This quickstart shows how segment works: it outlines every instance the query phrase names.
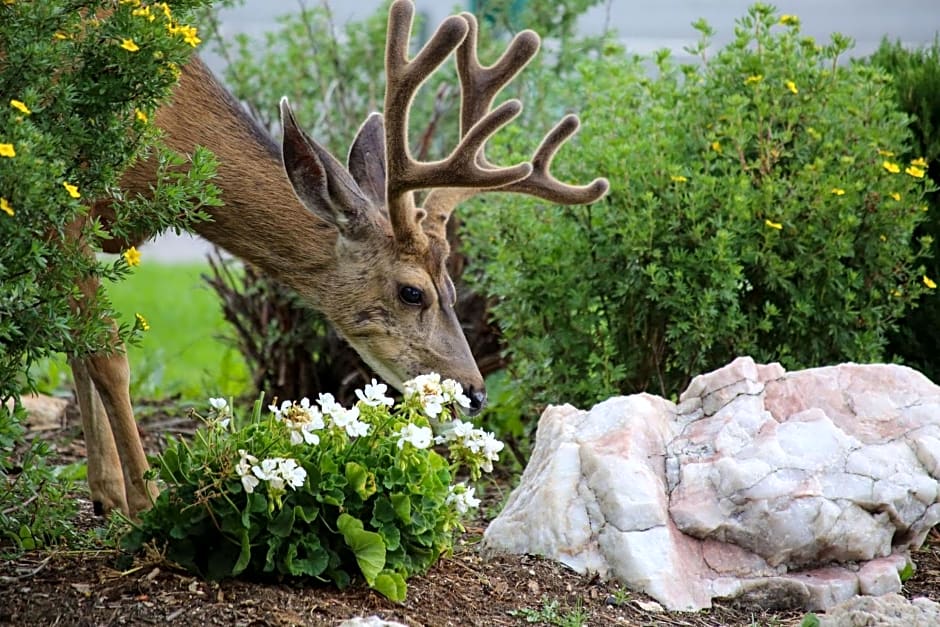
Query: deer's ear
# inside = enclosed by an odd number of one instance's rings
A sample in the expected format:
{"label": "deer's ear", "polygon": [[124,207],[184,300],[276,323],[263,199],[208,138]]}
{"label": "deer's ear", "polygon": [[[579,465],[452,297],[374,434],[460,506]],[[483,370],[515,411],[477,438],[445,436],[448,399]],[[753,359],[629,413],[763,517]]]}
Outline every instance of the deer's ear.
{"label": "deer's ear", "polygon": [[354,179],[330,153],[307,135],[297,124],[286,97],[280,100],[281,117],[283,133],[282,154],[285,171],[297,197],[306,208],[322,219],[335,226],[343,235],[352,239],[358,239],[365,228],[369,227],[370,203]]}
{"label": "deer's ear", "polygon": [[384,119],[380,113],[372,113],[361,126],[351,147],[348,157],[348,169],[362,191],[376,206],[381,207],[385,206],[386,200],[386,174],[387,170]]}

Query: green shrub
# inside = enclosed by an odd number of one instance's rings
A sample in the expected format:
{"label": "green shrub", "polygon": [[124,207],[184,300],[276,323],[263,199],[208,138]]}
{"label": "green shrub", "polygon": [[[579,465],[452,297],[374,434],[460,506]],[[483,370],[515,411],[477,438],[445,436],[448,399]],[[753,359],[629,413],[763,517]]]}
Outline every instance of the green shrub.
{"label": "green shrub", "polygon": [[[372,383],[356,393],[360,400],[350,410],[338,404],[330,394],[321,394],[316,405],[303,398],[298,404],[287,401],[269,406],[270,416],[262,419],[260,398],[248,422],[236,426],[226,400],[213,398],[207,428],[198,431],[193,442],[172,441],[156,462],[164,488],[151,511],[144,513],[139,527],[127,537],[126,545],[134,551],[152,539],[167,547],[167,557],[209,577],[293,575],[331,580],[341,588],[360,575],[367,584],[393,600],[404,600],[407,577],[426,570],[443,554],[450,552],[461,514],[480,503],[466,483],[452,483],[456,472],[463,467],[473,481],[492,468],[502,445],[490,435],[456,419],[450,423],[435,440],[429,424],[452,404],[470,405],[459,385],[427,374],[405,384],[405,400],[395,408],[384,384]],[[451,464],[430,446],[447,443]]]}
{"label": "green shrub", "polygon": [[[512,211],[488,201],[465,213],[465,237],[480,286],[498,299],[493,310],[507,343],[517,395],[528,403],[571,402],[585,406],[612,394],[648,391],[675,398],[694,375],[723,365],[739,354],[798,368],[848,360],[869,361],[883,358],[886,336],[904,310],[940,277],[926,276],[920,261],[930,238],[912,244],[913,231],[924,218],[925,167],[898,158],[910,143],[906,116],[897,111],[889,79],[881,71],[866,65],[840,65],[838,61],[850,44],[840,35],[824,46],[801,34],[797,17],[776,15],[767,5],[756,5],[737,23],[734,41],[712,56],[706,54],[712,29],[698,22],[700,66],[677,66],[664,50],[649,62],[609,46],[601,56],[584,61],[575,72],[554,78],[556,93],[589,93],[580,112],[586,123],[577,141],[559,156],[558,174],[563,180],[584,181],[596,175],[609,176],[613,189],[604,200],[591,206],[560,208],[513,200]],[[530,151],[525,124],[516,132],[497,136],[495,143],[508,161]],[[529,127],[544,127],[545,120],[529,119]]]}
{"label": "green shrub", "polygon": [[[161,2],[145,6],[138,2],[44,0],[42,2],[0,2],[0,279],[0,514],[0,534],[21,548],[33,548],[63,537],[59,525],[72,510],[63,504],[67,484],[59,484],[43,460],[48,450],[40,443],[24,445],[18,393],[33,386],[36,361],[62,351],[74,355],[114,349],[116,340],[104,316],[117,317],[104,290],[78,310],[71,305],[80,299],[78,280],[90,275],[111,281],[126,276],[134,255],[107,262],[87,254],[65,235],[70,226],[88,215],[88,201],[113,199],[116,218],[106,231],[102,224],[87,220],[83,232],[91,251],[99,250],[102,239],[183,226],[204,216],[198,209],[217,200],[213,189],[205,183],[215,170],[212,156],[198,151],[185,169],[183,159],[158,148],[159,132],[148,120],[175,83],[179,65],[186,61],[198,39],[194,30],[185,25],[191,9],[206,4],[206,0],[175,1],[172,10]],[[160,165],[152,199],[124,198],[119,188],[119,177],[132,161],[156,151]],[[137,318],[120,326],[119,339],[128,341],[146,328],[145,319]],[[6,402],[12,397],[15,409],[8,412]]]}
{"label": "green shrub", "polygon": [[[868,61],[891,74],[899,108],[910,116],[911,144],[903,154],[906,159],[924,157],[929,164],[934,164],[940,156],[940,38],[931,45],[920,49],[907,49],[898,42],[892,43],[885,39]],[[905,363],[918,369],[934,380],[940,379],[940,299],[928,297],[919,300],[916,307],[905,314],[899,322],[897,331],[891,336],[890,350]],[[940,274],[940,193],[935,189],[927,194],[928,213],[926,220],[918,226],[915,235],[932,237],[931,258],[926,262],[928,275],[933,276]],[[934,167],[929,173],[935,187],[940,177]]]}

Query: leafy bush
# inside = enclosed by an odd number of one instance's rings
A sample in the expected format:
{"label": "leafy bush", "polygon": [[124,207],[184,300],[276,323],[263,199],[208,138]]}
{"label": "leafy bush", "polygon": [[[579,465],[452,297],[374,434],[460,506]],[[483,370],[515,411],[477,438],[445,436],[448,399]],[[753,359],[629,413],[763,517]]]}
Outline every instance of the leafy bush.
{"label": "leafy bush", "polygon": [[[518,397],[528,403],[565,402],[588,405],[611,394],[645,391],[675,398],[693,375],[722,365],[741,354],[795,368],[848,360],[881,360],[888,333],[911,302],[936,286],[919,261],[931,242],[924,237],[911,246],[913,230],[924,220],[925,162],[899,159],[910,141],[906,116],[897,111],[889,78],[875,67],[837,63],[850,44],[840,35],[824,46],[801,34],[797,17],[776,15],[767,5],[756,5],[737,23],[735,40],[712,56],[706,55],[712,30],[703,21],[694,25],[703,37],[694,51],[703,58],[699,66],[677,66],[665,50],[648,62],[611,46],[567,75],[555,76],[556,94],[590,91],[581,111],[585,124],[578,141],[559,157],[558,173],[565,180],[588,180],[599,173],[611,178],[612,192],[594,206],[503,209],[485,202],[466,214],[465,238],[480,286],[499,300],[493,309],[507,344]],[[509,160],[527,153],[525,123],[517,132],[498,135],[494,143]]]}
{"label": "leafy bush", "polygon": [[[48,451],[41,443],[20,446],[25,435],[18,424],[23,414],[17,394],[34,384],[32,364],[59,351],[74,355],[114,349],[118,340],[129,340],[147,327],[143,317],[122,324],[116,339],[104,317],[117,317],[104,291],[84,300],[77,284],[87,275],[115,281],[127,274],[134,255],[101,261],[78,246],[72,236],[81,231],[91,251],[99,250],[103,239],[184,226],[203,217],[201,206],[217,202],[213,189],[205,183],[215,170],[211,155],[198,151],[185,169],[183,159],[158,148],[159,131],[148,120],[175,83],[180,64],[185,62],[199,38],[185,23],[192,9],[206,4],[206,0],[175,1],[172,11],[165,3],[44,1],[0,3],[0,199],[0,450],[0,534],[21,548],[32,548],[62,537],[63,519],[73,511],[63,491],[67,488],[42,461]],[[124,198],[119,188],[119,177],[134,159],[149,155],[159,160],[159,174],[151,199]],[[106,226],[87,219],[89,201],[112,200],[116,218]],[[13,412],[5,403],[13,397]]]}
{"label": "leafy bush", "polygon": [[[347,410],[329,394],[321,394],[316,405],[307,400],[270,405],[268,418],[261,418],[262,402],[259,398],[247,423],[237,426],[227,401],[212,398],[207,427],[197,432],[194,442],[172,441],[156,462],[164,490],[125,544],[134,551],[153,539],[166,546],[168,558],[212,578],[239,575],[292,575],[329,579],[342,588],[359,575],[372,587],[394,601],[405,598],[407,576],[424,571],[451,548],[460,515],[478,504],[473,488],[452,481],[458,470],[464,467],[473,481],[490,469],[503,445],[490,435],[457,419],[446,424],[435,440],[429,424],[453,405],[470,405],[457,383],[426,374],[407,383],[404,400],[395,408],[384,384],[372,383],[357,391],[358,403]],[[447,444],[451,464],[430,447],[434,443]]]}
{"label": "leafy bush", "polygon": [[[906,159],[924,157],[928,163],[934,164],[940,156],[940,38],[931,45],[920,49],[907,49],[898,42],[883,41],[877,51],[870,57],[869,62],[891,74],[899,108],[910,116],[911,144],[903,154]],[[907,312],[899,322],[897,331],[891,337],[890,350],[907,364],[916,368],[935,380],[940,380],[940,299],[928,297],[918,300],[917,307]],[[940,193],[935,189],[927,193],[928,212],[926,220],[920,224],[915,233],[919,236],[929,236],[932,240],[931,259],[926,262],[928,274],[933,277],[940,273]],[[940,180],[935,168],[928,173],[935,186]]]}

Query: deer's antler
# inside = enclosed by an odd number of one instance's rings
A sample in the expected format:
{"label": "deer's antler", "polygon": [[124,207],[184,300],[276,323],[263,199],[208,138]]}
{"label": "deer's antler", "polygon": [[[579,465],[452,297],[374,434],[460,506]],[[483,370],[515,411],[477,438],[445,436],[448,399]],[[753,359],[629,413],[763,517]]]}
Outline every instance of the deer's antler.
{"label": "deer's antler", "polygon": [[[457,204],[484,190],[529,194],[559,204],[580,204],[594,202],[603,196],[609,188],[608,180],[599,177],[587,185],[579,186],[562,183],[549,172],[552,159],[564,142],[576,132],[580,124],[577,115],[570,114],[564,117],[544,138],[534,154],[529,174],[503,185],[470,185],[458,190],[455,186],[443,186],[430,192],[423,203],[428,216],[424,229],[444,238],[447,220]],[[540,43],[538,34],[527,30],[520,33],[513,39],[500,59],[490,66],[483,66],[479,60],[477,50],[478,25],[474,15],[464,12],[460,17],[468,24],[468,33],[457,50],[457,65],[461,88],[461,137],[465,139],[486,118],[502,108],[505,104],[490,112],[494,98],[528,63],[538,51]],[[496,168],[487,161],[481,144],[474,155],[476,168],[486,172],[492,171]]]}
{"label": "deer's antler", "polygon": [[397,0],[390,8],[386,57],[385,133],[388,166],[387,187],[387,204],[395,238],[404,246],[410,246],[420,250],[426,246],[427,237],[421,223],[426,214],[415,207],[413,192],[420,189],[449,188],[489,188],[500,187],[527,178],[532,172],[532,164],[525,163],[503,168],[494,168],[478,157],[487,139],[519,114],[522,104],[516,100],[507,101],[492,111],[487,110],[477,117],[469,128],[462,130],[460,143],[447,158],[436,162],[419,162],[412,157],[408,145],[408,112],[415,93],[436,68],[464,41],[472,26],[464,16],[451,16],[444,21],[414,58],[409,61],[408,52],[414,9],[410,0]]}

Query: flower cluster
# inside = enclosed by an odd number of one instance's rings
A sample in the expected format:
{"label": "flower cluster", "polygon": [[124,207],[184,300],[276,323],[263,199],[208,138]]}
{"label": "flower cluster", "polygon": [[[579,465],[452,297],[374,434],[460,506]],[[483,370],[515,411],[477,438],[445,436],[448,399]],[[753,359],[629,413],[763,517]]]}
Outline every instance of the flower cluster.
{"label": "flower cluster", "polygon": [[309,399],[305,397],[298,403],[287,400],[283,401],[280,406],[274,405],[269,406],[270,411],[274,414],[275,419],[283,423],[288,427],[291,443],[296,445],[303,443],[314,445],[319,444],[319,436],[314,432],[325,428],[325,423],[320,410],[310,404]]}
{"label": "flower cluster", "polygon": [[251,494],[261,481],[267,482],[269,492],[275,496],[285,493],[287,487],[295,489],[304,485],[307,475],[306,470],[293,459],[280,457],[266,458],[259,463],[257,458],[241,448],[239,451],[240,459],[236,467],[236,472],[240,478],[245,492]]}
{"label": "flower cluster", "polygon": [[481,501],[474,497],[475,488],[467,486],[466,483],[459,483],[450,487],[446,502],[454,506],[457,512],[461,514],[466,514],[470,509],[474,509],[478,507]]}
{"label": "flower cluster", "polygon": [[456,419],[442,426],[442,433],[434,439],[437,444],[448,444],[452,455],[456,458],[467,461],[472,473],[475,466],[486,472],[491,472],[493,468],[493,462],[499,460],[499,453],[504,449],[504,443],[495,438],[494,434],[475,427],[470,423]]}
{"label": "flower cluster", "polygon": [[435,419],[443,410],[444,404],[455,403],[460,406],[466,408],[470,406],[470,399],[464,394],[461,384],[448,378],[442,382],[439,374],[435,373],[420,375],[404,384],[404,397],[406,401],[417,398],[424,411],[430,418]]}

